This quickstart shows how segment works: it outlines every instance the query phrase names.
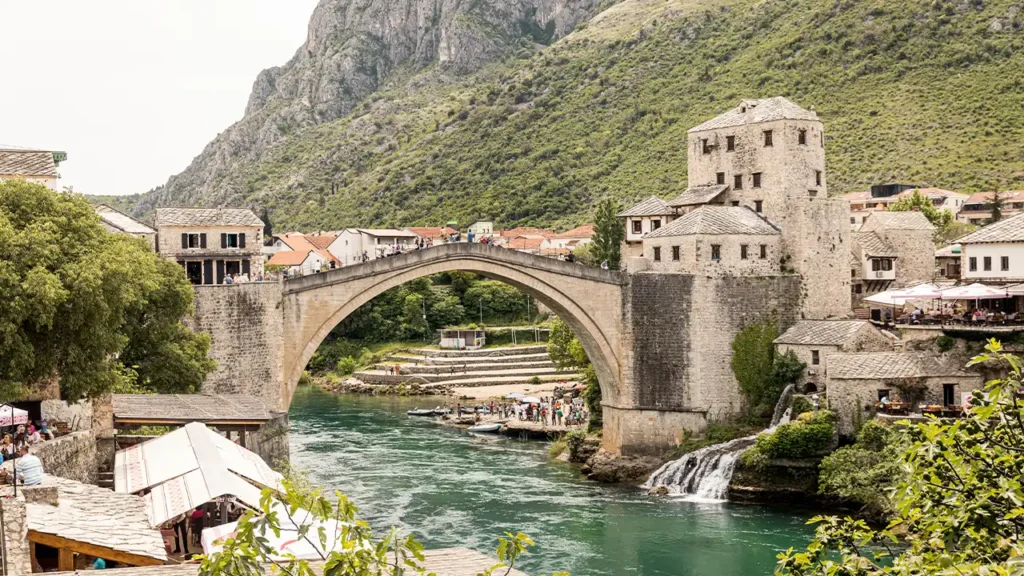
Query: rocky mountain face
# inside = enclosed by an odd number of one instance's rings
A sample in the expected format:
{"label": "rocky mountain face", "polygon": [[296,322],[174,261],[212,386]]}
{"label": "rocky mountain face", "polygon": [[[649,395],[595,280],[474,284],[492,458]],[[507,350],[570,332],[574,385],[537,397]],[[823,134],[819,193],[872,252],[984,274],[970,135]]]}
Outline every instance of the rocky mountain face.
{"label": "rocky mountain face", "polygon": [[183,173],[171,177],[167,184],[144,195],[134,211],[140,214],[162,205],[184,205],[245,204],[244,189],[232,182],[229,173],[240,165],[258,161],[269,147],[303,128],[335,120],[348,114],[356,104],[384,87],[406,83],[412,91],[420,84],[442,83],[470,74],[483,66],[518,51],[538,49],[566,35],[595,12],[597,0],[321,0],[310,19],[307,40],[287,64],[262,71],[255,80],[243,119],[216,137]]}

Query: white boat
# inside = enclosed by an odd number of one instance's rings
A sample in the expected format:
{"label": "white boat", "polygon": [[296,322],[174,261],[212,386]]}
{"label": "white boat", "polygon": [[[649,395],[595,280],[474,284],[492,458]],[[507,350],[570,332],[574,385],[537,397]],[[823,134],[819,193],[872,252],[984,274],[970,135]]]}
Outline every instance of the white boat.
{"label": "white boat", "polygon": [[476,425],[468,428],[468,432],[485,433],[496,433],[501,429],[502,425],[496,423],[494,424],[486,424]]}
{"label": "white boat", "polygon": [[414,409],[412,410],[408,410],[407,413],[408,416],[435,416],[435,410],[431,409]]}

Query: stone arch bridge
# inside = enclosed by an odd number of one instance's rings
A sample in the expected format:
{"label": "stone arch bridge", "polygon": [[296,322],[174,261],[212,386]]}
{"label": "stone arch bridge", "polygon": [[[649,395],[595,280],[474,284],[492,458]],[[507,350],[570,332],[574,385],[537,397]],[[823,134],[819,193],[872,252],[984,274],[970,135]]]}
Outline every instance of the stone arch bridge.
{"label": "stone arch bridge", "polygon": [[[452,243],[280,282],[197,287],[194,327],[212,334],[211,354],[219,365],[203,386],[206,391],[259,395],[267,405],[286,412],[304,368],[324,338],[345,317],[386,290],[424,276],[455,270],[469,271],[513,285],[544,303],[572,328],[593,363],[601,385],[604,420],[604,447],[616,453],[658,453],[681,441],[685,430],[703,429],[708,415],[717,411],[735,412],[742,401],[727,363],[730,340],[745,322],[774,313],[798,300],[799,286],[781,276],[768,279],[710,278],[676,274],[627,274],[587,267],[497,247],[472,243]],[[741,309],[742,314],[715,314],[723,292]],[[699,317],[707,320],[706,325],[693,322]]]}

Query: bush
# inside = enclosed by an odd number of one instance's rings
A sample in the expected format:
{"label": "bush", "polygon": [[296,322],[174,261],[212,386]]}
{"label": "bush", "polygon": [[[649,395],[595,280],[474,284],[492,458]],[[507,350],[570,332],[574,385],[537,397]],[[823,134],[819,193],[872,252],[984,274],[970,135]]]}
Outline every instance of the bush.
{"label": "bush", "polygon": [[358,367],[358,361],[350,356],[348,356],[338,361],[335,371],[342,375],[351,375]]}
{"label": "bush", "polygon": [[710,424],[703,435],[698,437],[689,435],[676,448],[673,452],[673,457],[677,458],[683,455],[700,449],[709,446],[726,442],[755,433],[749,427],[726,424]]}
{"label": "bush", "polygon": [[936,345],[940,353],[941,352],[946,352],[952,349],[956,341],[952,337],[945,335],[940,335],[936,340]]}
{"label": "bush", "polygon": [[825,458],[820,465],[819,493],[862,505],[862,512],[874,519],[883,520],[894,511],[888,491],[905,475],[900,463],[900,454],[906,449],[903,437],[895,429],[872,419],[863,426],[854,445],[841,448]]}
{"label": "bush", "polygon": [[804,413],[813,411],[814,408],[812,402],[805,397],[806,396],[798,395],[793,397],[791,403],[791,413],[794,418],[799,415]]}
{"label": "bush", "polygon": [[568,448],[568,444],[566,438],[561,438],[556,440],[550,445],[548,453],[551,458],[556,458],[566,451]]}
{"label": "bush", "polygon": [[587,438],[587,433],[580,430],[573,430],[566,434],[563,438],[570,453],[577,453]]}
{"label": "bush", "polygon": [[303,371],[299,378],[298,383],[299,386],[303,386],[311,384],[312,380],[310,375],[308,371]]}
{"label": "bush", "polygon": [[836,429],[835,425],[836,419],[835,414],[830,411],[823,410],[801,414],[796,421],[779,426],[773,433],[760,434],[757,439],[754,449],[769,459],[782,458],[804,458],[816,456],[826,450],[832,442]]}

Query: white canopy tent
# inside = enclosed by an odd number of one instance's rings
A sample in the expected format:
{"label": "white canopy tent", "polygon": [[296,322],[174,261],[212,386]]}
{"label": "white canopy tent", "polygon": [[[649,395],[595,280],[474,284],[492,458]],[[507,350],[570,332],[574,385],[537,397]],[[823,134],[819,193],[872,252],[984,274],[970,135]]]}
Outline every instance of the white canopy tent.
{"label": "white canopy tent", "polygon": [[156,526],[212,500],[225,496],[232,496],[250,508],[258,508],[261,488],[279,489],[282,476],[273,470],[257,455],[237,445],[200,423],[191,423],[170,433],[118,452],[115,457],[115,491],[125,493],[139,493],[149,490],[143,495],[152,525]]}
{"label": "white canopy tent", "polygon": [[0,405],[0,426],[10,426],[23,424],[27,424],[28,420],[28,412],[24,410],[19,409],[7,404]]}
{"label": "white canopy tent", "polygon": [[[326,522],[312,521],[308,511],[298,508],[293,516],[295,524],[311,526],[305,538],[299,539],[297,528],[290,522],[287,508],[279,502],[274,502],[272,510],[276,515],[281,528],[280,533],[276,535],[270,530],[261,535],[266,538],[269,546],[279,552],[272,557],[273,560],[286,560],[289,554],[300,560],[319,560],[335,549],[340,547],[341,528],[342,524],[335,520]],[[205,528],[202,533],[202,541],[203,553],[207,555],[220,551],[226,538],[233,537],[237,527],[237,521],[218,526]],[[325,530],[327,545],[326,549],[320,544],[319,530],[322,526]]]}

